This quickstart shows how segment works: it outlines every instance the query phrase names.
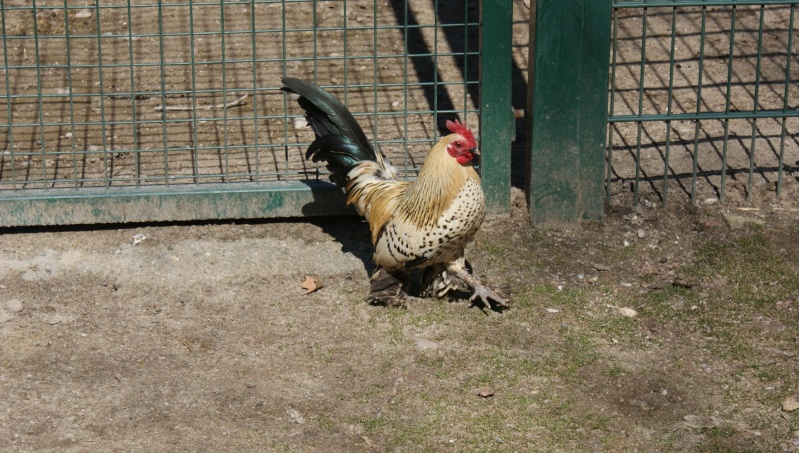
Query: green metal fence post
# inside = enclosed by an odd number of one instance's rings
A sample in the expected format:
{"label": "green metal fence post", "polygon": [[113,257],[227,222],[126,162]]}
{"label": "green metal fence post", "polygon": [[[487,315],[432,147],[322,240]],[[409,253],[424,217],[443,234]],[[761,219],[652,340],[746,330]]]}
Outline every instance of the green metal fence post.
{"label": "green metal fence post", "polygon": [[611,22],[611,2],[592,0],[537,0],[532,3],[530,31],[530,61],[528,100],[527,181],[527,195],[533,223],[537,225],[572,223],[582,218],[601,219],[603,214],[604,192],[604,145],[607,127],[608,75]]}
{"label": "green metal fence post", "polygon": [[512,0],[481,0],[480,71],[480,94],[481,176],[489,215],[507,215],[510,211],[510,156],[511,146],[514,136],[514,119],[511,106],[512,48],[512,28],[513,6]]}

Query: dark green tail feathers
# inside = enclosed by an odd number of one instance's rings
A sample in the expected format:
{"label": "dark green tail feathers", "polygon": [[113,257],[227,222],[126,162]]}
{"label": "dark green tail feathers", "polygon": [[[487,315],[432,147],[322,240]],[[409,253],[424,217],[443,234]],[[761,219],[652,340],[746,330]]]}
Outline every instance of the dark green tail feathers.
{"label": "dark green tail feathers", "polygon": [[282,79],[284,85],[281,90],[299,95],[298,104],[306,111],[305,116],[314,132],[317,138],[309,147],[306,153],[306,158],[314,162],[323,161],[327,162],[327,168],[336,175],[331,179],[340,184],[345,183],[347,171],[360,161],[369,160],[377,161],[378,159],[372,146],[361,128],[349,110],[331,94],[314,84],[300,79],[286,77]]}

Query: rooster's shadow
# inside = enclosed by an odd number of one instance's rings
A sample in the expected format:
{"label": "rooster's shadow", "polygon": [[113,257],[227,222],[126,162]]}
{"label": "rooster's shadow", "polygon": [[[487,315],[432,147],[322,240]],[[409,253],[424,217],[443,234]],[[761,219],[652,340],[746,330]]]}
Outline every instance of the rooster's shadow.
{"label": "rooster's shadow", "polygon": [[371,243],[371,235],[368,224],[362,217],[358,216],[354,209],[345,207],[343,191],[332,185],[325,184],[321,187],[312,187],[313,201],[303,206],[302,211],[308,218],[311,223],[321,228],[323,232],[329,235],[341,245],[341,252],[352,255],[359,259],[362,263],[367,275],[371,275],[376,267],[373,260],[373,247]]}
{"label": "rooster's shadow", "polygon": [[371,275],[374,271],[376,267],[373,260],[373,247],[370,240],[370,231],[367,223],[361,218],[357,216],[338,216],[334,217],[329,217],[315,218],[311,222],[322,229],[322,231],[334,238],[341,246],[341,252],[347,254],[351,254],[359,259],[362,263],[367,275]]}

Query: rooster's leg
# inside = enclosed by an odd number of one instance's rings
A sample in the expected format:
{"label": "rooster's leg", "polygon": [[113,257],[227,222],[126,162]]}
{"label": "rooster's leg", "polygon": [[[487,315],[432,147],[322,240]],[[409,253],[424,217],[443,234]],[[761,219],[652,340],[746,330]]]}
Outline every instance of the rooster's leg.
{"label": "rooster's leg", "polygon": [[492,305],[504,308],[509,306],[506,298],[499,295],[495,292],[482,284],[480,280],[467,269],[465,259],[462,258],[447,265],[447,272],[464,282],[472,288],[473,293],[469,300],[474,303],[478,298],[489,309]]}
{"label": "rooster's leg", "polygon": [[370,292],[367,298],[367,302],[371,305],[375,305],[397,307],[405,307],[407,299],[410,297],[405,291],[403,282],[394,275],[382,269],[377,269],[370,279]]}
{"label": "rooster's leg", "polygon": [[446,267],[442,264],[436,264],[426,268],[421,271],[420,282],[420,291],[417,291],[421,297],[442,297],[451,290],[457,288],[449,278],[446,271]]}

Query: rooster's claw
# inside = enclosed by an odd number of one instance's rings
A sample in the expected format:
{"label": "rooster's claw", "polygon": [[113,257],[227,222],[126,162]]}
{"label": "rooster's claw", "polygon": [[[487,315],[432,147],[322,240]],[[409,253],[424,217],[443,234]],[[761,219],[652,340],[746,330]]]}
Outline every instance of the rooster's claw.
{"label": "rooster's claw", "polygon": [[[474,292],[470,298],[469,301],[473,303],[478,299],[482,302],[485,307],[490,309],[494,306],[501,308],[508,308],[508,301],[503,297],[500,296],[495,292],[485,286],[479,285],[474,288]],[[492,305],[491,300],[495,303]]]}

